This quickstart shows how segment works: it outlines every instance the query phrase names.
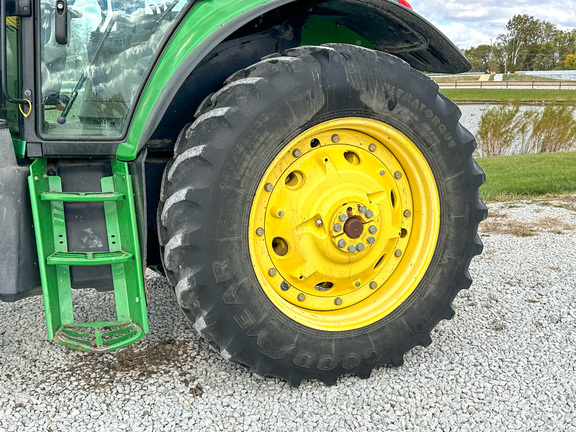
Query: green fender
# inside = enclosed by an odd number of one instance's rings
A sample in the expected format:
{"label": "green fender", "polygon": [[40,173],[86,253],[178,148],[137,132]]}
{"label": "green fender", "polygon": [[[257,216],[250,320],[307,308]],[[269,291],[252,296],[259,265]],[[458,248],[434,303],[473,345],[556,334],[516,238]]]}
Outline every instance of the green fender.
{"label": "green fender", "polygon": [[[117,151],[118,159],[126,161],[134,160],[153,133],[182,84],[194,69],[215,47],[240,28],[262,15],[290,3],[291,11],[299,11],[313,17],[330,19],[344,26],[372,43],[375,49],[391,53],[403,59],[419,70],[434,72],[459,73],[469,70],[470,66],[463,54],[439,31],[424,18],[393,0],[315,0],[311,1],[291,0],[202,0],[197,2],[183,19],[168,41],[151,72],[137,103],[125,142],[120,144]],[[322,42],[342,42],[338,40],[326,40],[326,35],[318,35]]]}

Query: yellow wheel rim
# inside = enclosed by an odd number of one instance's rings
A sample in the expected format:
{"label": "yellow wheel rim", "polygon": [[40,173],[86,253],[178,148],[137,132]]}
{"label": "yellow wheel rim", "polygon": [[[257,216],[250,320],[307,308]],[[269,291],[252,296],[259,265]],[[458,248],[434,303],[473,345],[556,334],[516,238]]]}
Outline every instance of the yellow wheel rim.
{"label": "yellow wheel rim", "polygon": [[257,277],[266,295],[283,314],[308,327],[321,330],[338,331],[357,329],[376,322],[398,308],[417,287],[432,259],[438,237],[440,208],[438,192],[432,172],[424,156],[410,140],[396,129],[379,121],[361,118],[343,118],[322,123],[304,132],[286,146],[268,167],[257,189],[251,210],[249,230],[250,257]]}

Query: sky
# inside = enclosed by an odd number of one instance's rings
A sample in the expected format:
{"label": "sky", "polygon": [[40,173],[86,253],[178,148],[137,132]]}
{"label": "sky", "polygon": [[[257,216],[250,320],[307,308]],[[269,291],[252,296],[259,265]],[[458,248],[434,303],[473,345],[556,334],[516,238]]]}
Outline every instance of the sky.
{"label": "sky", "polygon": [[490,44],[491,38],[495,41],[499,34],[505,33],[505,27],[509,19],[516,15],[528,14],[538,19],[547,21],[556,24],[561,30],[570,30],[576,28],[576,0],[485,0],[481,1],[461,0],[408,0],[414,10],[431,22],[437,27],[460,48],[467,48],[484,44]]}

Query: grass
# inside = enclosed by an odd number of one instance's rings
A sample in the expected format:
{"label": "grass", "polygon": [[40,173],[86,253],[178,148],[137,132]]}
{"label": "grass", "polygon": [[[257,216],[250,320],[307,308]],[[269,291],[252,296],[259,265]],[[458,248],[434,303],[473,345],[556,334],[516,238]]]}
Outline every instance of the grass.
{"label": "grass", "polygon": [[534,103],[551,102],[576,104],[576,90],[544,89],[493,89],[489,88],[457,89],[441,88],[440,92],[450,99],[456,102],[492,102],[498,103],[502,102],[519,103]]}
{"label": "grass", "polygon": [[524,199],[533,198],[550,194],[563,194],[576,192],[576,152],[560,152],[556,153],[548,153],[482,158],[478,159],[479,164],[486,170],[487,182],[480,188],[480,195],[486,201],[503,201],[515,199]]}

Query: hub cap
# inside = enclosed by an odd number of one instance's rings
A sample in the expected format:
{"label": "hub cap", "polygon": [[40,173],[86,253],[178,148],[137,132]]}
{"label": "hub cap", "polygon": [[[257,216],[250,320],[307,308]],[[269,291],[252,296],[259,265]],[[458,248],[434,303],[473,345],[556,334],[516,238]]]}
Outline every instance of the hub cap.
{"label": "hub cap", "polygon": [[269,166],[258,187],[251,209],[249,239],[250,253],[253,266],[265,293],[283,313],[301,324],[320,330],[352,330],[374,323],[396,309],[415,289],[427,269],[435,249],[439,228],[439,201],[437,188],[430,168],[425,158],[413,143],[396,129],[375,120],[356,118],[343,118],[322,123],[303,133],[287,145]]}

